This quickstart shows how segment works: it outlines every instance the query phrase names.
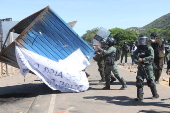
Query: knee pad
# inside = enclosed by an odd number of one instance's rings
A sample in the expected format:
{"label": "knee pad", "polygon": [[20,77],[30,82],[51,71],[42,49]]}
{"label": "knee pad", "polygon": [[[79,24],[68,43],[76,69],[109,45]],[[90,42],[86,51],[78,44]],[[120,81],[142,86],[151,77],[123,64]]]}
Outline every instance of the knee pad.
{"label": "knee pad", "polygon": [[147,80],[148,87],[154,87],[155,85],[154,81],[150,79],[151,80]]}
{"label": "knee pad", "polygon": [[143,87],[143,83],[142,80],[138,79],[137,79],[136,83],[136,87],[141,88]]}

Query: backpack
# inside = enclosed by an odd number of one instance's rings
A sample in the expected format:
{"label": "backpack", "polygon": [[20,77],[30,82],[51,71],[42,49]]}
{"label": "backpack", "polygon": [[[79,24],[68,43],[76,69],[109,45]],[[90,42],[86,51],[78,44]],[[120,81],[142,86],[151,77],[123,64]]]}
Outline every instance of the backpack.
{"label": "backpack", "polygon": [[115,62],[116,61],[120,59],[120,55],[121,55],[120,49],[116,48],[115,58]]}

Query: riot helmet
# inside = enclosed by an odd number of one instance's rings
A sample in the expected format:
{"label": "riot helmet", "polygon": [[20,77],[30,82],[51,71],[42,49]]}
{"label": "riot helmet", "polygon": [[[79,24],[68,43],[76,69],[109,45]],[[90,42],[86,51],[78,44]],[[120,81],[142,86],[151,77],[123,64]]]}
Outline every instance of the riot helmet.
{"label": "riot helmet", "polygon": [[101,48],[103,49],[107,49],[108,47],[108,46],[105,39],[104,39],[100,42],[101,44]]}
{"label": "riot helmet", "polygon": [[135,45],[135,42],[132,42],[132,45]]}
{"label": "riot helmet", "polygon": [[168,41],[165,41],[165,44],[168,44]]}
{"label": "riot helmet", "polygon": [[148,45],[148,37],[147,37],[144,35],[140,35],[138,38],[138,46]]}
{"label": "riot helmet", "polygon": [[168,46],[168,41],[165,41],[164,43],[164,47],[167,48]]}
{"label": "riot helmet", "polygon": [[150,39],[155,39],[155,37],[159,37],[158,36],[156,32],[152,32],[150,36]]}
{"label": "riot helmet", "polygon": [[135,43],[136,46],[138,46],[138,39]]}
{"label": "riot helmet", "polygon": [[108,46],[112,46],[116,44],[116,40],[112,37],[108,37],[106,41],[106,42]]}
{"label": "riot helmet", "polygon": [[128,43],[126,42],[124,42],[124,45]]}
{"label": "riot helmet", "polygon": [[163,39],[160,40],[164,43],[166,41]]}

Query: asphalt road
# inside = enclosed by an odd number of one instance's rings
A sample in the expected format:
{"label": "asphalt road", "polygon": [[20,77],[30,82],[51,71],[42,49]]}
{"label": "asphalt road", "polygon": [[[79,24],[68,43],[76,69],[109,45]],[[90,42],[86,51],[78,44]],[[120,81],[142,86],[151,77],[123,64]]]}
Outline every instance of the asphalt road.
{"label": "asphalt road", "polygon": [[[130,72],[130,70],[127,64],[125,66],[119,65],[119,71],[121,76],[126,80],[128,87],[126,90],[118,90],[121,86],[119,82],[115,81],[111,86],[111,90],[102,90],[104,83],[99,83],[100,77],[99,73],[97,70],[97,65],[95,61],[91,61],[91,65],[86,70],[90,75],[89,80],[90,86],[89,90],[84,92],[78,93],[61,93],[58,91],[53,91],[41,81],[39,79],[37,76],[30,74],[26,75],[24,82],[24,77],[19,74],[14,75],[0,78],[0,113],[170,113],[170,89],[168,81],[169,76],[167,76],[165,72],[166,68],[165,64],[160,81],[160,84],[157,84],[157,88],[160,98],[156,99],[157,100],[152,100],[152,96],[149,86],[148,88],[145,82],[144,91],[144,102],[137,102],[133,100],[136,98],[136,88],[135,84],[136,70],[135,65]],[[130,63],[130,58],[128,58],[128,62]]]}

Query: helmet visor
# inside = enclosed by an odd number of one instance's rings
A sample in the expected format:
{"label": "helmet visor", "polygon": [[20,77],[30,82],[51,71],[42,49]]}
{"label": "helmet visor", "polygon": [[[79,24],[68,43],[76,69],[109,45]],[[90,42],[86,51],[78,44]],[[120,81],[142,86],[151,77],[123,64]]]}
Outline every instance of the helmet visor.
{"label": "helmet visor", "polygon": [[139,37],[138,40],[138,45],[147,45],[148,44],[148,40],[147,37]]}

